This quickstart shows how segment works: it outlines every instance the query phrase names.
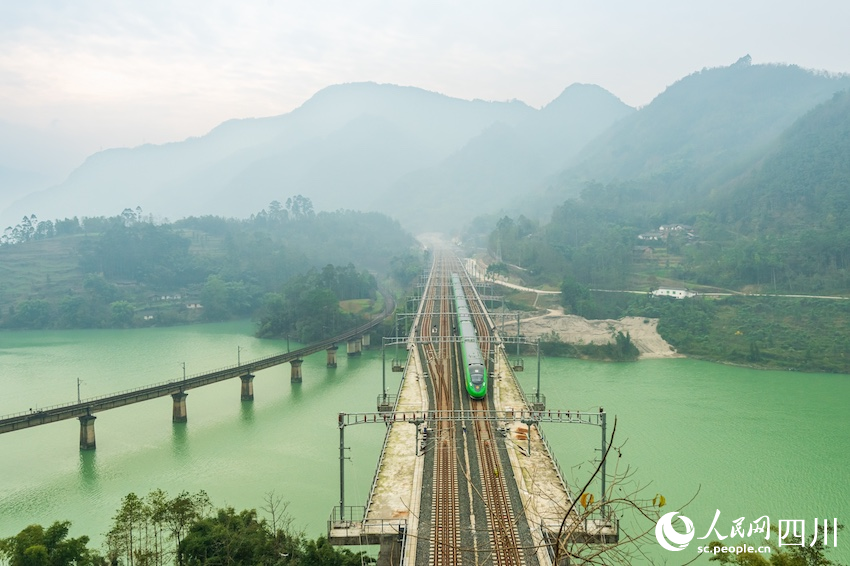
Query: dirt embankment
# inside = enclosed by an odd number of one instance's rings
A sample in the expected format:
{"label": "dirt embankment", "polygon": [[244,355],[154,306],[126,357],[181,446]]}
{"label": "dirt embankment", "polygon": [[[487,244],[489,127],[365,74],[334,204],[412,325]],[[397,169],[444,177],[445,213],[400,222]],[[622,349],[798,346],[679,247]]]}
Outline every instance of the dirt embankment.
{"label": "dirt embankment", "polygon": [[[537,337],[555,332],[563,342],[574,344],[601,344],[614,342],[614,336],[619,331],[629,334],[632,342],[639,349],[641,358],[662,358],[681,357],[670,344],[663,340],[657,331],[657,319],[638,317],[625,317],[619,320],[590,320],[577,316],[564,314],[562,310],[549,310],[546,314],[531,316],[520,321],[520,330],[523,335],[530,337]],[[516,322],[511,323],[505,321],[503,334],[508,336],[516,332]]]}

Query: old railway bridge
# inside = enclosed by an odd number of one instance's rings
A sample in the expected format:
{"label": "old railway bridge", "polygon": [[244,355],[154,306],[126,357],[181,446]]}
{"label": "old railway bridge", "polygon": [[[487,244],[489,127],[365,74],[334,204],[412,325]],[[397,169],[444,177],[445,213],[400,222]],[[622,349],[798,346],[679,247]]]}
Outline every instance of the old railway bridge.
{"label": "old railway bridge", "polygon": [[173,400],[172,422],[187,422],[186,400],[188,390],[238,377],[241,379],[241,400],[253,400],[253,381],[255,372],[286,363],[291,363],[291,381],[298,382],[302,381],[301,367],[304,357],[323,350],[327,350],[327,363],[329,367],[336,367],[337,343],[346,343],[348,352],[352,355],[360,352],[363,344],[368,342],[369,332],[395,311],[395,303],[389,294],[383,293],[385,307],[383,312],[366,323],[339,335],[293,351],[243,363],[222,369],[110,394],[0,417],[0,434],[74,418],[80,420],[80,448],[84,450],[94,449],[96,445],[94,422],[96,418],[95,413],[170,395]]}
{"label": "old railway bridge", "polygon": [[[546,409],[539,387],[530,397],[522,392],[513,372],[522,369],[522,361],[509,359],[505,345],[520,344],[521,337],[502,337],[460,261],[451,254],[436,254],[430,270],[423,278],[422,294],[407,337],[384,339],[383,346],[405,344],[407,360],[393,360],[393,370],[404,372],[397,395],[381,390],[375,413],[339,413],[340,498],[328,522],[328,539],[335,545],[380,545],[379,566],[396,564],[534,566],[567,563],[556,547],[616,542],[619,537],[619,524],[606,507],[604,459],[597,502],[591,509],[578,505],[540,428],[540,423],[565,423],[598,426],[601,432],[601,455],[606,450],[606,412],[582,412]],[[300,382],[303,357],[326,349],[328,366],[336,367],[337,343],[347,343],[349,355],[358,353],[370,330],[395,311],[394,301],[385,293],[385,310],[378,316],[358,328],[300,349],[206,373],[81,401],[0,417],[0,434],[73,418],[80,420],[80,449],[95,449],[94,421],[98,412],[169,395],[173,397],[173,422],[186,422],[186,391],[239,376],[242,400],[252,400],[254,372],[290,362],[292,382]],[[365,424],[386,426],[386,434],[367,502],[363,505],[345,505],[345,428]],[[486,399],[473,401],[466,391],[451,279],[452,274],[460,275],[481,352],[486,362],[489,383]]]}

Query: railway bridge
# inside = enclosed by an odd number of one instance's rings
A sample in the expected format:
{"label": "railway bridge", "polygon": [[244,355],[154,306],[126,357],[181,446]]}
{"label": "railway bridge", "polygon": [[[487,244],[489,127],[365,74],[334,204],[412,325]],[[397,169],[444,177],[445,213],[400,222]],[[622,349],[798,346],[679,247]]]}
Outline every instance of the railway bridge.
{"label": "railway bridge", "polygon": [[80,420],[80,448],[84,450],[96,449],[95,425],[95,413],[170,395],[173,400],[172,421],[177,422],[187,422],[186,398],[189,390],[238,377],[241,381],[240,395],[242,400],[253,400],[253,381],[256,372],[282,364],[291,363],[291,382],[301,382],[303,378],[301,368],[304,357],[326,349],[328,367],[336,367],[337,344],[346,343],[348,355],[360,354],[363,345],[368,345],[369,332],[395,311],[395,302],[388,293],[382,293],[384,300],[384,310],[368,322],[338,335],[296,350],[242,363],[228,367],[155,384],[73,402],[26,411],[0,417],[0,434],[74,418]]}
{"label": "railway bridge", "polygon": [[[600,427],[602,455],[606,453],[606,413],[601,409],[589,413],[547,410],[538,390],[532,398],[522,392],[496,327],[457,258],[446,255],[436,255],[406,343],[407,361],[394,360],[393,367],[404,372],[398,394],[388,397],[384,389],[374,413],[339,413],[340,498],[328,522],[328,541],[340,545],[381,544],[378,566],[403,564],[456,565],[545,566],[564,559],[554,549],[560,545],[574,543],[591,544],[616,542],[620,527],[604,506],[604,458],[597,506],[590,505],[590,494],[579,494],[582,504],[578,505],[538,424],[567,423]],[[365,424],[386,426],[387,432],[368,499],[363,506],[345,505],[345,428]],[[489,382],[486,399],[474,400],[467,394],[450,279],[452,273],[461,274],[481,353],[488,364]]]}

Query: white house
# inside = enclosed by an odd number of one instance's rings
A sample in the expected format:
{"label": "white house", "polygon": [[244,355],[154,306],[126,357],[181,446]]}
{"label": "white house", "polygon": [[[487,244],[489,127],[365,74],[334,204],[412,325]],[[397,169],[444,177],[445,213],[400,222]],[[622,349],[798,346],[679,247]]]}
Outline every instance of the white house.
{"label": "white house", "polygon": [[698,294],[686,289],[678,289],[661,287],[651,292],[653,296],[661,296],[672,297],[678,299],[693,297]]}

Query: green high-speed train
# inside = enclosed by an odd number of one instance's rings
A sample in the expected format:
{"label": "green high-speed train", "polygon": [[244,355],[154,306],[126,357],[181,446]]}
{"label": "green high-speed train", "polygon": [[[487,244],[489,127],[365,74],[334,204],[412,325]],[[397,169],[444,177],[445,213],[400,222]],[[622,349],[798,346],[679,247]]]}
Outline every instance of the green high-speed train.
{"label": "green high-speed train", "polygon": [[471,315],[460,278],[457,274],[452,274],[452,281],[457,321],[457,330],[459,334],[463,362],[465,386],[468,394],[473,399],[484,399],[487,393],[488,379],[485,362],[480,350],[478,341]]}

